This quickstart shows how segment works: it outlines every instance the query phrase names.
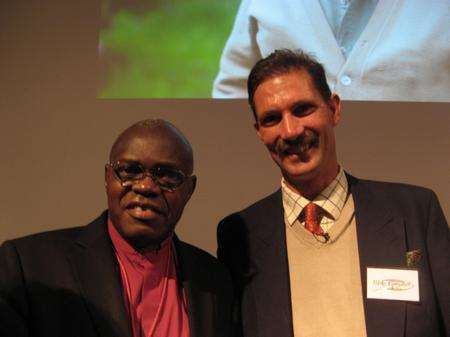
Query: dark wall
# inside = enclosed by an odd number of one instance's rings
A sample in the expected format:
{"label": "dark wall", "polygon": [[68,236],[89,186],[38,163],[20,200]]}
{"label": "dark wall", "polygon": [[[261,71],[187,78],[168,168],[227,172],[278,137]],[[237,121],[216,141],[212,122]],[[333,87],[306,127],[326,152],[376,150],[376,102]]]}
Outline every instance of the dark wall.
{"label": "dark wall", "polygon": [[[97,29],[99,18],[99,4],[94,2],[21,1],[0,4],[0,27],[1,35],[0,140],[2,192],[0,198],[0,243],[5,239],[40,231],[85,224],[105,208],[103,170],[111,143],[120,131],[137,120],[152,117],[162,117],[176,124],[192,142],[196,160],[195,171],[199,178],[198,188],[190,202],[180,223],[178,232],[182,238],[211,252],[215,251],[215,231],[217,222],[228,213],[242,208],[276,189],[280,179],[278,171],[253,131],[251,115],[244,101],[184,100],[124,101],[95,101],[97,63],[96,59]],[[344,115],[336,134],[340,161],[347,170],[360,177],[424,185],[436,190],[448,219],[450,213],[450,187],[448,175],[450,168],[448,126],[450,122],[449,103],[349,102],[344,102]]]}

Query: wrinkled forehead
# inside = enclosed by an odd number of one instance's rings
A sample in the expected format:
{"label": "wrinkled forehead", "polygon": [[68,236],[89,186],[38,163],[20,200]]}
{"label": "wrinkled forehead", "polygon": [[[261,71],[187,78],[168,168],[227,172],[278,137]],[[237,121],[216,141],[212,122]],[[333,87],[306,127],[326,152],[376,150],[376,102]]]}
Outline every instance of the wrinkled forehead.
{"label": "wrinkled forehead", "polygon": [[319,96],[320,94],[314,85],[311,76],[305,71],[297,70],[274,75],[267,79],[258,86],[254,94],[254,98],[255,108],[257,112],[261,112],[263,110],[277,110],[283,108],[279,105],[287,104],[289,105],[298,101],[308,101]]}
{"label": "wrinkled forehead", "polygon": [[136,128],[126,132],[119,136],[111,151],[110,160],[112,162],[119,160],[127,160],[136,161],[149,166],[160,164],[169,165],[173,166],[187,173],[192,173],[192,152],[188,143],[176,132],[167,127],[143,128]]}

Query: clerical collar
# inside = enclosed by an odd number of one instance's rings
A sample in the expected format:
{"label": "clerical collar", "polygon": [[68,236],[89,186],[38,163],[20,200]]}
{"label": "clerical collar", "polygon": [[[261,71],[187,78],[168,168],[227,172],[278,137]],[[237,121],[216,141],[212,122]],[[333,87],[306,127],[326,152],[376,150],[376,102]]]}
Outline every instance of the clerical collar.
{"label": "clerical collar", "polygon": [[173,237],[173,233],[170,234],[168,238],[161,242],[157,249],[147,250],[143,252],[138,251],[126,241],[118,231],[110,219],[108,217],[108,231],[114,247],[116,251],[120,252],[126,256],[130,257],[132,260],[139,259],[137,260],[146,259],[151,261],[157,258],[160,252],[167,250],[169,246],[172,242]]}

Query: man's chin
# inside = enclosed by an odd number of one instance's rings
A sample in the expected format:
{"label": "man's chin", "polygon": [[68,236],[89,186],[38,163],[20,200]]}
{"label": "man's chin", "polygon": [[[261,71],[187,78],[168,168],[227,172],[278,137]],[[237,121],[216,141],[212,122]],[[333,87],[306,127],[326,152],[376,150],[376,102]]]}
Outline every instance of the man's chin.
{"label": "man's chin", "polygon": [[284,162],[280,166],[282,173],[286,180],[293,182],[306,182],[312,180],[316,177],[317,167],[313,162],[302,162],[294,163],[290,162],[288,163]]}
{"label": "man's chin", "polygon": [[165,231],[158,231],[148,227],[134,227],[127,233],[128,239],[130,243],[135,249],[140,250],[147,248],[156,248],[169,236],[170,232]]}
{"label": "man's chin", "polygon": [[317,155],[317,148],[312,147],[305,151],[281,153],[273,153],[272,155],[274,160],[278,162],[283,166],[302,165],[306,165],[312,161]]}
{"label": "man's chin", "polygon": [[140,234],[154,236],[158,232],[162,231],[162,230],[166,225],[164,219],[160,216],[153,214],[147,216],[135,215],[131,213],[127,212],[122,219],[122,223],[125,224],[124,229],[125,227],[130,236],[131,235],[142,235]]}

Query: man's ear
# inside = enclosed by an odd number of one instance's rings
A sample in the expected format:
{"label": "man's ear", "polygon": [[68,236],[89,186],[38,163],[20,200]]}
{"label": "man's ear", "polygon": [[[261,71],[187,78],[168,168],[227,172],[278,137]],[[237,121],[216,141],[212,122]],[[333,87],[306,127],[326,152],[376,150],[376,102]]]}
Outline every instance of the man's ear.
{"label": "man's ear", "polygon": [[337,94],[333,93],[330,98],[328,103],[329,107],[333,114],[332,118],[333,122],[333,125],[336,126],[339,122],[341,118],[341,102],[340,98]]}
{"label": "man's ear", "polygon": [[107,185],[107,177],[108,171],[107,173],[108,168],[108,164],[105,164],[104,171],[104,185],[106,189]]}
{"label": "man's ear", "polygon": [[255,131],[256,129],[256,132],[259,138],[261,139],[260,128],[258,121],[257,121],[253,124]]}
{"label": "man's ear", "polygon": [[191,197],[195,190],[197,182],[197,177],[194,175],[193,175],[188,178],[189,180],[189,189],[186,202],[187,203]]}

